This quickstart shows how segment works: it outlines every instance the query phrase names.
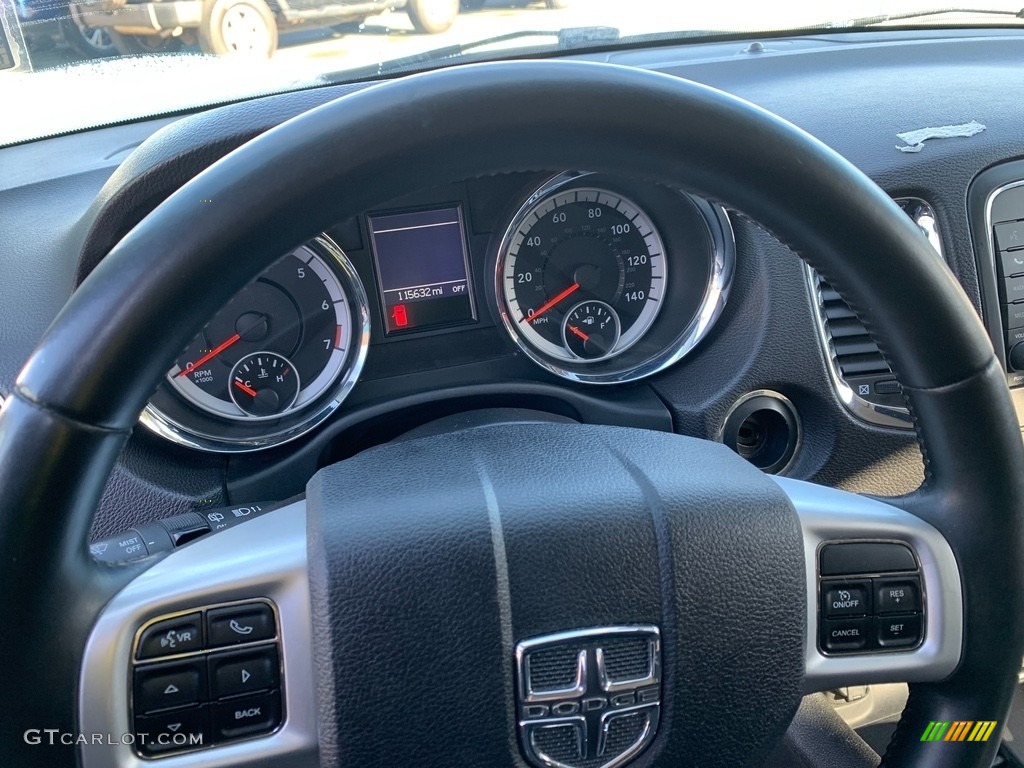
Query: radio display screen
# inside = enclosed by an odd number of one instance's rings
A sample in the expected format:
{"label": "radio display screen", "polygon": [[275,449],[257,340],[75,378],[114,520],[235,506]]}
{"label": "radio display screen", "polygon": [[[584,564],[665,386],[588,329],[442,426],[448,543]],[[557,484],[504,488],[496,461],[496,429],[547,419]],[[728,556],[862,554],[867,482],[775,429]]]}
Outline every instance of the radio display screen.
{"label": "radio display screen", "polygon": [[387,335],[474,321],[476,316],[469,280],[468,256],[461,207],[455,206],[439,209],[368,216],[371,246],[380,289]]}

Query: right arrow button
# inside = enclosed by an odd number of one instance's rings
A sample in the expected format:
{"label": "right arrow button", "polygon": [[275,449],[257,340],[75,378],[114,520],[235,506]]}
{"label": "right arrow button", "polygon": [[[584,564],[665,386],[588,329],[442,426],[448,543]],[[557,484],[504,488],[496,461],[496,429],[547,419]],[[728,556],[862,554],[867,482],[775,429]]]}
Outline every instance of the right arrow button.
{"label": "right arrow button", "polygon": [[278,685],[279,669],[278,655],[276,645],[242,652],[227,652],[214,654],[209,658],[211,682],[213,697],[217,699],[271,689]]}

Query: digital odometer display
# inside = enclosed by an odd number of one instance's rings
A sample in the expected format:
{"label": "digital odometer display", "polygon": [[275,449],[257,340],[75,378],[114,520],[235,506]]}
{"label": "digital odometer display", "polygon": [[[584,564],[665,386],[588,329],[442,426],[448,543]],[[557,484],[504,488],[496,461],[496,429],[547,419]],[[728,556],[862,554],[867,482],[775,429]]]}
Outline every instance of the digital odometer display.
{"label": "digital odometer display", "polygon": [[386,333],[391,334],[473,321],[476,317],[468,275],[468,258],[461,209],[457,206],[432,210],[368,216],[371,242],[381,294]]}

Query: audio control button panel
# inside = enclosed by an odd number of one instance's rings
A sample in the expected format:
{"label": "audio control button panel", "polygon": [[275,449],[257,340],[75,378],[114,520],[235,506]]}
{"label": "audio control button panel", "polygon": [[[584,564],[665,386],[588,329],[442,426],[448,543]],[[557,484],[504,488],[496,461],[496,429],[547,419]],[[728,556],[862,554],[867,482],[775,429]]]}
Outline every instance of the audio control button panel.
{"label": "audio control button panel", "polygon": [[819,549],[819,649],[826,655],[914,650],[923,642],[925,599],[918,559],[911,548],[903,542],[828,542]]}
{"label": "audio control button panel", "polygon": [[149,620],[137,631],[132,663],[131,712],[136,751],[141,757],[150,758],[213,747],[230,742],[267,735],[278,729],[284,716],[281,656],[276,608],[269,600],[263,599],[198,608]]}

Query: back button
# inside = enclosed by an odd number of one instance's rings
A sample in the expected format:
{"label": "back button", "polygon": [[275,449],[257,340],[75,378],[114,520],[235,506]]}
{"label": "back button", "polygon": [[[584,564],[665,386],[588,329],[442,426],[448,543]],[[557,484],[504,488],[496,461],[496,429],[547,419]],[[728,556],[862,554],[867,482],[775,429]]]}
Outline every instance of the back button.
{"label": "back button", "polygon": [[256,735],[270,732],[277,728],[281,720],[280,692],[274,691],[269,693],[239,698],[213,705],[212,712],[212,719],[215,738],[219,741]]}

